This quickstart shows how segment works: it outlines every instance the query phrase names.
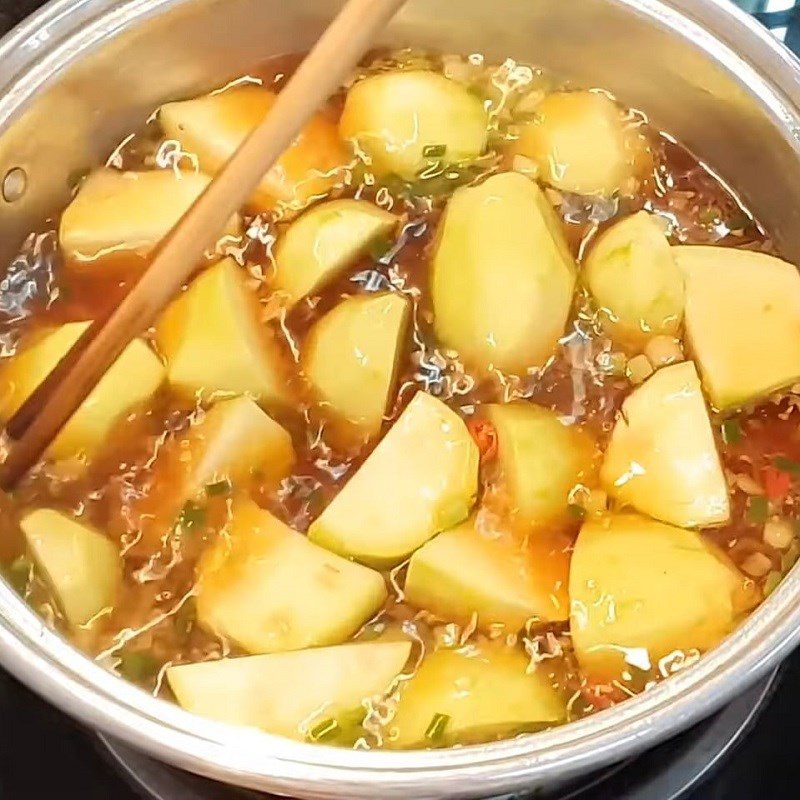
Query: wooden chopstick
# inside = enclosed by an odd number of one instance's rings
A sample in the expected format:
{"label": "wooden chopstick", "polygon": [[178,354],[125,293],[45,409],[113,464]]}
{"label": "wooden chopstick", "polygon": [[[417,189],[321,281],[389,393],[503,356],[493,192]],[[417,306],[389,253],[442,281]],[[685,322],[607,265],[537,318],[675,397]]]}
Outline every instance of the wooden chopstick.
{"label": "wooden chopstick", "polygon": [[122,302],[106,319],[93,323],[5,426],[10,442],[7,458],[0,468],[0,488],[11,489],[42,454],[129,342],[149,326],[190,275],[224,224],[249,198],[261,180],[324,101],[338,89],[366,51],[374,37],[406,0],[348,0],[282,91],[264,121],[255,128],[158,248],[154,259]]}

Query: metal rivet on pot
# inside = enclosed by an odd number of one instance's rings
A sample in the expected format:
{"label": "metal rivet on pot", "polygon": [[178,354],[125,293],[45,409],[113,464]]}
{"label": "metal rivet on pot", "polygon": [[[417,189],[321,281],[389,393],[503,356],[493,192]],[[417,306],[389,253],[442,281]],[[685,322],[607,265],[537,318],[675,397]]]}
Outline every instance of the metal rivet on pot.
{"label": "metal rivet on pot", "polygon": [[5,201],[11,203],[20,199],[25,193],[27,186],[27,174],[21,167],[14,167],[6,172],[2,182],[2,196]]}

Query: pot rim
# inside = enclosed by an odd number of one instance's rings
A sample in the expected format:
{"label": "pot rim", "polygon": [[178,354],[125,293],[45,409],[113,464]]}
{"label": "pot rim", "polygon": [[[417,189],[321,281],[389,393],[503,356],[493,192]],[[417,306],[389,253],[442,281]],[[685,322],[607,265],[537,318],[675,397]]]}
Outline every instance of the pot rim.
{"label": "pot rim", "polygon": [[[81,721],[155,757],[192,771],[243,786],[324,797],[358,797],[483,796],[572,777],[633,755],[702,719],[760,678],[800,641],[800,571],[794,569],[776,590],[731,636],[692,667],[617,707],[552,730],[488,744],[434,751],[355,751],[303,743],[198,718],[129,684],[93,662],[48,628],[5,582],[0,581],[0,663],[27,685]],[[800,156],[800,62],[753,19],[725,0],[607,0],[634,13],[646,15],[673,35],[688,39],[734,75],[755,96],[766,113],[779,122],[785,138]],[[32,95],[41,90],[60,70],[124,28],[191,0],[52,0],[0,40],[0,130],[5,128]]]}

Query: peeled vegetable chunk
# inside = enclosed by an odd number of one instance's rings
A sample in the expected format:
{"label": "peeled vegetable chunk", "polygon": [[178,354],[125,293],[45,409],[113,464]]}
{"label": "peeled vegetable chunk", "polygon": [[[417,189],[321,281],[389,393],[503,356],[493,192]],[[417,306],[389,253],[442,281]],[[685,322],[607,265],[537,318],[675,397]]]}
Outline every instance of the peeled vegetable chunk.
{"label": "peeled vegetable chunk", "polygon": [[197,620],[208,630],[239,645],[250,653],[267,653],[341,643],[354,633],[382,604],[387,594],[383,579],[379,573],[339,557],[317,546],[250,501],[242,498],[235,501],[228,526],[201,559],[198,570]]}
{"label": "peeled vegetable chunk", "polygon": [[[76,197],[62,214],[59,231],[60,246],[67,257],[76,261],[90,261],[113,252],[130,251],[143,255],[149,252],[172,228],[210,182],[210,177],[201,173],[158,170],[139,172],[125,172],[104,168],[91,173],[82,184]],[[239,235],[240,221],[236,215],[229,222],[222,234]]]}
{"label": "peeled vegetable chunk", "polygon": [[[203,170],[213,174],[221,168],[251,131],[261,122],[276,100],[276,94],[258,85],[244,85],[217,92],[194,99],[164,104],[158,111],[158,119],[167,137],[177,140],[185,151],[195,154]],[[339,137],[335,124],[321,113],[314,116],[263,179],[251,201],[253,208],[259,211],[271,211],[278,207],[297,209],[326,194],[344,181],[345,169],[351,159]]]}
{"label": "peeled vegetable chunk", "polygon": [[243,396],[219,402],[211,407],[187,432],[168,441],[159,451],[153,467],[149,491],[134,508],[140,520],[141,546],[152,548],[174,524],[186,502],[193,500],[204,500],[209,488],[225,480],[235,487],[245,484],[257,470],[264,480],[277,482],[289,474],[296,458],[290,434],[256,405],[250,398]]}
{"label": "peeled vegetable chunk", "polygon": [[[114,424],[135,406],[150,398],[157,390],[164,378],[164,368],[160,360],[144,341],[136,339],[129,344],[50,445],[46,453],[48,457],[57,460],[78,456],[92,457],[105,442]],[[40,330],[24,340],[17,355],[3,360],[0,370],[0,417],[4,422],[13,415],[26,399],[56,366],[91,323],[85,321],[68,323],[56,328]]]}
{"label": "peeled vegetable chunk", "polygon": [[705,387],[714,406],[721,411],[733,409],[800,380],[800,274],[795,266],[763,253],[708,246],[682,246],[672,248],[675,258],[687,281],[686,329],[690,347],[699,365]]}
{"label": "peeled vegetable chunk", "polygon": [[442,402],[423,392],[418,392],[393,426],[359,469],[309,529],[309,538],[318,544],[342,555],[373,566],[388,567],[396,565],[434,535],[466,518],[476,497],[478,476],[478,451],[462,420]]}
{"label": "peeled vegetable chunk", "polygon": [[640,212],[615,224],[605,232],[591,250],[585,264],[584,274],[587,285],[600,311],[600,321],[605,332],[618,344],[629,349],[640,350],[651,337],[658,335],[674,336],[679,331],[683,316],[685,298],[684,277],[676,263],[662,226],[646,212]]}
{"label": "peeled vegetable chunk", "polygon": [[572,610],[570,627],[572,639],[581,668],[594,681],[603,683],[621,679],[622,672],[633,666],[645,672],[658,674],[659,661],[677,651],[697,650],[703,652],[715,646],[734,628],[740,616],[758,602],[757,594],[724,554],[695,532],[669,526],[635,514],[624,514],[588,521],[581,529],[572,558],[569,583]]}
{"label": "peeled vegetable chunk", "polygon": [[49,509],[39,509],[25,515],[20,522],[30,553],[52,591],[67,621],[74,626],[87,626],[98,614],[114,605],[121,576],[121,567],[116,545],[102,534],[86,524],[79,523],[60,512]]}
{"label": "peeled vegetable chunk", "polygon": [[521,123],[519,137],[513,144],[512,151],[532,159],[537,163],[543,180],[558,189],[585,195],[611,195],[618,191],[631,192],[635,187],[634,181],[652,165],[652,157],[641,123],[632,120],[607,96],[597,91],[553,92],[537,104],[532,121]]}
{"label": "peeled vegetable chunk", "polygon": [[570,493],[577,485],[591,485],[595,480],[597,468],[597,448],[592,436],[576,425],[565,425],[555,412],[524,401],[507,404],[491,405],[487,407],[488,418],[494,427],[497,436],[500,477],[512,513],[517,519],[538,530],[562,526],[573,519],[569,509]]}
{"label": "peeled vegetable chunk", "polygon": [[730,515],[728,489],[717,452],[707,411],[694,363],[689,361],[662,368],[626,398],[613,431],[601,470],[601,481],[606,491],[621,503],[668,523],[684,527],[701,527],[725,523]]}
{"label": "peeled vegetable chunk", "polygon": [[516,633],[531,619],[548,622],[566,620],[569,615],[567,584],[569,564],[568,543],[550,539],[530,542],[504,531],[486,530],[471,517],[459,526],[441,533],[418,550],[411,558],[404,589],[405,599],[410,604],[429,611],[442,619],[467,624],[476,613],[478,626],[490,632],[500,625],[508,633]]}
{"label": "peeled vegetable chunk", "polygon": [[398,221],[397,217],[367,201],[348,199],[330,201],[314,206],[293,222],[279,239],[275,251],[276,270],[272,286],[283,296],[287,305],[292,305],[322,286],[356,263],[369,249],[372,244],[389,234]]}
{"label": "peeled vegetable chunk", "polygon": [[349,89],[340,123],[341,137],[356,142],[356,151],[362,154],[374,173],[382,176],[392,173],[412,181],[421,170],[434,161],[453,163],[470,159],[482,154],[486,146],[488,129],[488,115],[481,101],[460,84],[432,71],[418,70],[397,71],[372,75],[357,82]]}
{"label": "peeled vegetable chunk", "polygon": [[350,644],[292,652],[224,659],[172,667],[167,672],[168,682],[180,705],[189,711],[214,720],[241,726],[255,727],[271,733],[302,740],[312,738],[315,727],[329,720],[341,720],[340,729],[351,720],[367,714],[362,701],[384,694],[404,667],[410,653],[410,642],[374,642]]}
{"label": "peeled vegetable chunk", "polygon": [[409,302],[399,292],[351,297],[343,301],[316,323],[310,332],[304,346],[301,364],[323,410],[346,427],[342,435],[353,434],[358,438],[367,439],[376,435],[381,429],[390,393],[396,382],[397,368],[409,317]]}
{"label": "peeled vegetable chunk", "polygon": [[493,176],[477,187],[460,189],[453,194],[442,222],[432,262],[432,292],[436,334],[444,345],[457,351],[472,367],[518,373],[541,366],[551,357],[565,327],[572,302],[576,267],[567,247],[560,224],[545,196],[535,183],[518,173],[504,173]]}
{"label": "peeled vegetable chunk", "polygon": [[285,406],[291,403],[286,373],[278,346],[270,329],[259,321],[259,304],[247,286],[243,271],[232,258],[226,258],[204,272],[167,308],[157,326],[157,344],[166,359],[168,380],[173,387],[190,397],[199,396],[205,399],[228,394],[248,394],[257,400],[271,406]]}
{"label": "peeled vegetable chunk", "polygon": [[469,646],[459,650],[440,649],[426,658],[416,675],[403,689],[395,717],[390,724],[396,735],[388,741],[389,746],[399,748],[422,748],[494,739],[559,723],[566,718],[566,703],[554,688],[544,664],[528,674],[529,661],[523,652],[503,645],[486,644],[479,646]]}

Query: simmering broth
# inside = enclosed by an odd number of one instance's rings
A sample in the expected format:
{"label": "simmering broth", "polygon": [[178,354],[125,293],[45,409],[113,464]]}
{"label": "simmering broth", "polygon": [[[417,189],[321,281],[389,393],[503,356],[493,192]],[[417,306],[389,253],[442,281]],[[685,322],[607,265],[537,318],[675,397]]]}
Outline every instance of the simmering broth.
{"label": "simmering broth", "polygon": [[[690,664],[721,640],[778,582],[800,554],[795,534],[800,452],[797,424],[800,353],[782,337],[800,317],[800,274],[776,258],[767,234],[710,169],[600,89],[581,91],[526,65],[406,51],[376,54],[305,130],[158,325],[128,350],[51,449],[50,455],[4,503],[0,554],[6,575],[46,619],[106,667],[201,714],[306,740],[358,747],[434,747],[492,740],[567,722],[621,701]],[[78,324],[109,312],[136,280],[158,240],[258,119],[298,61],[293,57],[273,60],[208,97],[167,105],[76,186],[76,198],[51,229],[32,233],[0,289],[3,412],[7,418],[81,332]]]}

